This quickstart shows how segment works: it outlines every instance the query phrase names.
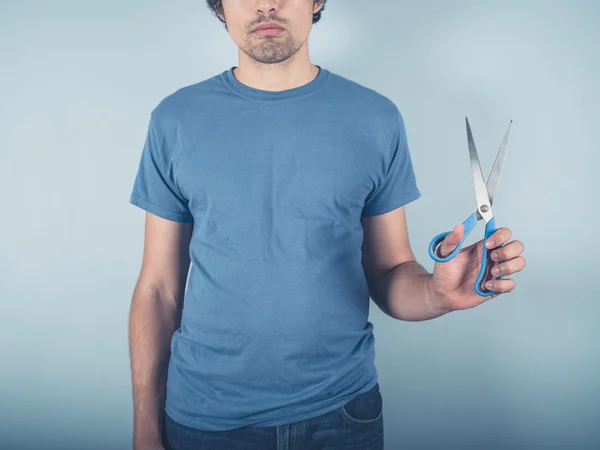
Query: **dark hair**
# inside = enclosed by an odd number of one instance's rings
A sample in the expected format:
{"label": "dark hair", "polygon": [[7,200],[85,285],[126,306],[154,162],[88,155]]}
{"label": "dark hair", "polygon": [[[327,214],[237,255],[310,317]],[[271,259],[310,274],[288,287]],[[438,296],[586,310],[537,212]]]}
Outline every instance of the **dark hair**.
{"label": "dark hair", "polygon": [[[206,0],[207,6],[218,19],[224,24],[226,24],[226,22],[222,20],[218,13],[223,14],[222,0]],[[322,7],[317,13],[313,14],[313,18],[312,23],[315,24],[320,20],[322,11],[324,10],[327,0],[315,0],[313,1],[322,3]]]}

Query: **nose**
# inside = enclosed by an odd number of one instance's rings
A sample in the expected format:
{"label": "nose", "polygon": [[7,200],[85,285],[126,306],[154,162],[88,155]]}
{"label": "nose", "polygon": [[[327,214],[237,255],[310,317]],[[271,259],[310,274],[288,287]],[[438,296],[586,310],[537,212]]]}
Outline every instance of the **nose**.
{"label": "nose", "polygon": [[278,1],[274,0],[255,0],[255,5],[257,12],[259,12],[265,15],[273,13],[277,8]]}

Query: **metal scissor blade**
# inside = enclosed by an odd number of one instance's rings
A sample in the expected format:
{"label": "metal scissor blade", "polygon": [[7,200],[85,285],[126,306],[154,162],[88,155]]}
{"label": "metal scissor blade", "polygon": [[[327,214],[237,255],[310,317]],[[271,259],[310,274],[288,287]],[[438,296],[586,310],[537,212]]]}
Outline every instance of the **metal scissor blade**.
{"label": "metal scissor blade", "polygon": [[487,191],[490,203],[490,205],[493,205],[495,195],[499,182],[502,169],[506,158],[508,142],[511,130],[512,120],[509,123],[509,124],[501,145],[496,157],[495,161],[490,172],[486,186],[487,186]]}
{"label": "metal scissor blade", "polygon": [[478,216],[481,216],[487,223],[493,216],[488,195],[487,188],[484,182],[483,175],[471,130],[468,118],[466,118],[466,123],[468,139],[469,153],[477,203]]}

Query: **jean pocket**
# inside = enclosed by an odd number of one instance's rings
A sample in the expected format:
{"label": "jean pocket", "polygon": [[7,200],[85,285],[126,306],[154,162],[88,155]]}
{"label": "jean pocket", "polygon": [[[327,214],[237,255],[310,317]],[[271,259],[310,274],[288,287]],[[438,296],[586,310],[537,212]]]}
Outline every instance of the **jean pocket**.
{"label": "jean pocket", "polygon": [[374,423],[381,419],[383,411],[382,404],[382,397],[380,392],[378,382],[376,385],[368,391],[358,395],[353,398],[338,410],[346,422],[356,425],[369,425]]}

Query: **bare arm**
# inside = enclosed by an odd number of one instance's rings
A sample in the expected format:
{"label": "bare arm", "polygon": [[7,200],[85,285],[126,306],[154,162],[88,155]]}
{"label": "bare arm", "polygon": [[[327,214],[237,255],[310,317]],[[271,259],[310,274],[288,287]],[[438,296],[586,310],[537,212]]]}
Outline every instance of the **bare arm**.
{"label": "bare arm", "polygon": [[189,256],[189,246],[193,225],[166,220],[147,212],[146,217],[143,261],[140,275],[135,288],[131,304],[129,322],[129,337],[134,406],[134,449],[160,448],[166,387],[166,381],[172,334],[179,328],[186,282],[190,263]]}
{"label": "bare arm", "polygon": [[369,287],[370,295],[373,300],[384,313],[398,320],[413,321],[427,320],[443,315],[447,311],[439,311],[433,305],[434,295],[431,282],[431,274],[422,266],[417,263],[409,243],[405,212],[405,208],[401,207],[385,214],[361,218],[364,234],[362,263]]}

